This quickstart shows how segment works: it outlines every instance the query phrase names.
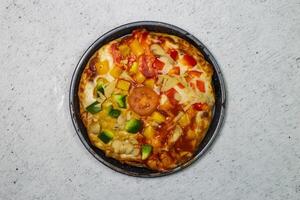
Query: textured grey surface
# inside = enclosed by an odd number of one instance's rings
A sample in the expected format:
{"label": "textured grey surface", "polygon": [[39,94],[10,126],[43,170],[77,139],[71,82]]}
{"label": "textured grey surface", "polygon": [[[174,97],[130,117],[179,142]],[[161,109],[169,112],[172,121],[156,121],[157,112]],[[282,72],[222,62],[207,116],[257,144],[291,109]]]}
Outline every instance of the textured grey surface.
{"label": "textured grey surface", "polygon": [[[221,1],[217,0],[207,1],[202,0],[186,1],[124,1],[118,0],[90,1],[38,1],[9,1],[1,0],[0,5],[0,104],[1,108],[0,119],[1,140],[0,145],[0,199],[74,199],[112,199],[116,200],[133,199],[228,199],[232,200],[245,199],[281,199],[300,200],[300,26],[300,0],[275,0]],[[68,109],[68,90],[73,70],[84,51],[98,36],[119,25],[138,20],[159,20],[179,26],[195,35],[213,52],[221,67],[226,80],[228,93],[227,116],[221,133],[208,153],[194,165],[179,173],[167,177],[152,179],[133,178],[114,172],[96,161],[85,149],[77,137],[71,122]]]}

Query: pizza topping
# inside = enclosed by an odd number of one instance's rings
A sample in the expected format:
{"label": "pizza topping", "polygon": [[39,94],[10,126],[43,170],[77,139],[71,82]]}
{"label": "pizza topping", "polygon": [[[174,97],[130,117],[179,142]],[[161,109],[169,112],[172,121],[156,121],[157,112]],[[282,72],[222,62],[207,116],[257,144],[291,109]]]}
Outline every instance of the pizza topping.
{"label": "pizza topping", "polygon": [[197,80],[196,83],[196,85],[200,92],[205,92],[205,83],[201,80]]}
{"label": "pizza topping", "polygon": [[150,56],[144,55],[140,57],[139,62],[139,69],[142,74],[147,78],[151,78],[156,76],[157,74],[157,69],[152,66],[154,62],[155,58],[152,56]]}
{"label": "pizza topping", "polygon": [[185,64],[190,67],[194,67],[197,63],[197,62],[194,58],[194,57],[188,54],[186,54],[183,56],[183,60],[184,64]]}
{"label": "pizza topping", "polygon": [[115,102],[117,103],[120,108],[126,108],[126,95],[118,94],[114,94],[112,97]]}
{"label": "pizza topping", "polygon": [[118,118],[120,116],[121,112],[120,110],[116,109],[115,110],[111,104],[108,108],[108,115],[113,118]]}
{"label": "pizza topping", "polygon": [[202,111],[203,107],[205,104],[203,103],[197,103],[193,104],[193,107],[195,110]]}
{"label": "pizza topping", "polygon": [[87,107],[86,106],[86,111],[92,114],[95,114],[101,111],[101,104],[97,101],[95,101],[95,102],[91,104]]}
{"label": "pizza topping", "polygon": [[159,99],[157,94],[151,89],[147,87],[143,86],[144,87],[138,87],[133,89],[130,94],[128,98],[128,102],[130,106],[133,111],[140,115],[150,115],[156,108],[159,102]]}
{"label": "pizza topping", "polygon": [[130,49],[128,45],[124,44],[123,44],[119,46],[119,49],[122,56],[125,57],[129,55],[131,50]]}
{"label": "pizza topping", "polygon": [[152,146],[148,144],[144,144],[146,145],[142,145],[142,160],[146,160],[150,155],[152,151]]}
{"label": "pizza topping", "polygon": [[129,73],[133,74],[137,73],[138,69],[138,63],[137,62],[133,62],[130,68]]}
{"label": "pizza topping", "polygon": [[106,74],[109,70],[109,64],[107,60],[103,60],[105,61],[97,62],[95,65],[96,69],[98,74],[101,75]]}
{"label": "pizza topping", "polygon": [[149,126],[145,127],[145,128],[143,132],[143,135],[148,139],[154,138],[153,137],[155,133],[155,131],[153,127],[152,126]]}
{"label": "pizza topping", "polygon": [[201,76],[202,72],[197,71],[193,70],[195,71],[188,71],[188,75],[192,78],[197,78]]}
{"label": "pizza topping", "polygon": [[153,63],[153,68],[158,70],[162,70],[165,64],[163,63],[165,62],[160,61],[157,57]]}
{"label": "pizza topping", "polygon": [[139,132],[142,128],[142,121],[137,119],[130,119],[130,120],[126,122],[125,126],[125,130],[130,133],[135,133]]}
{"label": "pizza topping", "polygon": [[130,46],[131,51],[137,56],[137,57],[142,55],[143,53],[144,55],[144,50],[142,46],[141,45],[138,40],[136,40],[136,39],[132,41],[129,46]]}
{"label": "pizza topping", "polygon": [[103,130],[98,136],[98,137],[103,143],[107,144],[113,139],[114,135],[115,134],[111,131],[109,130]]}
{"label": "pizza topping", "polygon": [[121,74],[123,70],[121,67],[116,65],[117,66],[114,66],[110,72],[110,75],[114,77],[114,78],[118,78]]}
{"label": "pizza topping", "polygon": [[146,77],[139,71],[135,74],[134,78],[137,83],[143,83],[146,79]]}
{"label": "pizza topping", "polygon": [[152,120],[159,124],[163,123],[166,119],[165,116],[160,113],[156,111],[152,113],[151,118]]}
{"label": "pizza topping", "polygon": [[131,85],[131,83],[130,82],[125,80],[119,79],[117,83],[117,86],[116,87],[122,90],[128,91]]}
{"label": "pizza topping", "polygon": [[169,71],[168,73],[170,76],[175,75],[180,75],[180,68],[178,67],[174,67],[170,70]]}
{"label": "pizza topping", "polygon": [[178,52],[174,49],[170,49],[168,52],[171,58],[175,61],[178,59]]}

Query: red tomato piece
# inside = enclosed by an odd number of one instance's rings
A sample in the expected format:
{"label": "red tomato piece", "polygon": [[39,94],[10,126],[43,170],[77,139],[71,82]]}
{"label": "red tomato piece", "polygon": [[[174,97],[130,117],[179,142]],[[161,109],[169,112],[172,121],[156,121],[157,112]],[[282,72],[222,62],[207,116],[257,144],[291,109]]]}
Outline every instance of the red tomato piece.
{"label": "red tomato piece", "polygon": [[196,65],[197,63],[197,62],[194,58],[194,57],[188,54],[185,54],[183,57],[184,62],[189,66],[192,67]]}
{"label": "red tomato piece", "polygon": [[168,52],[171,58],[176,61],[178,58],[178,52],[174,49],[170,49],[169,52]]}
{"label": "red tomato piece", "polygon": [[185,88],[183,84],[181,83],[176,84],[178,85],[178,87],[182,89]]}
{"label": "red tomato piece", "polygon": [[204,103],[197,103],[193,104],[193,109],[197,110],[198,111],[202,111],[203,109]]}
{"label": "red tomato piece", "polygon": [[203,81],[199,80],[197,80],[196,83],[196,85],[199,90],[199,91],[204,92],[205,92],[205,83]]}
{"label": "red tomato piece", "polygon": [[161,61],[160,61],[157,57],[153,63],[153,68],[160,70],[162,70],[165,64],[165,63]]}
{"label": "red tomato piece", "polygon": [[201,76],[202,72],[196,71],[190,71],[189,70],[188,75],[192,77],[197,77],[197,78]]}
{"label": "red tomato piece", "polygon": [[151,78],[156,76],[157,74],[157,69],[153,67],[153,63],[155,59],[155,57],[148,55],[143,55],[139,57],[139,69],[143,75],[147,78]]}
{"label": "red tomato piece", "polygon": [[166,90],[166,95],[168,98],[171,104],[175,105],[176,103],[177,105],[177,102],[175,98],[175,94],[177,91],[173,88],[169,89],[167,92]]}

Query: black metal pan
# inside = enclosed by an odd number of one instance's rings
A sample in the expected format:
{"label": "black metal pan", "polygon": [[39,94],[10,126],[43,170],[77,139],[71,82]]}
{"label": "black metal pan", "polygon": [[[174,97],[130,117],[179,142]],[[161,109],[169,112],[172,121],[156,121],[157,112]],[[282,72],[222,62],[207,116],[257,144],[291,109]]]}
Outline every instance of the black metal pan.
{"label": "black metal pan", "polygon": [[[204,44],[192,35],[184,30],[176,26],[160,22],[150,21],[139,21],[120,26],[106,33],[97,39],[85,52],[81,58],[74,72],[71,83],[69,95],[69,104],[71,116],[74,126],[79,137],[86,149],[99,161],[110,168],[118,172],[132,176],[145,177],[156,177],[163,176],[180,171],[194,162],[204,154],[207,150],[217,135],[221,127],[225,112],[225,84],[218,64],[212,54],[204,45]],[[92,145],[88,137],[87,132],[80,118],[79,103],[79,99],[77,93],[81,76],[82,73],[90,57],[103,45],[111,41],[129,34],[136,28],[145,28],[149,31],[164,33],[178,36],[186,40],[195,46],[205,57],[208,62],[210,62],[214,69],[213,80],[213,84],[216,99],[213,118],[207,133],[197,150],[189,161],[169,171],[163,172],[152,171],[146,168],[140,168],[121,163],[114,159],[105,156],[104,152]]]}

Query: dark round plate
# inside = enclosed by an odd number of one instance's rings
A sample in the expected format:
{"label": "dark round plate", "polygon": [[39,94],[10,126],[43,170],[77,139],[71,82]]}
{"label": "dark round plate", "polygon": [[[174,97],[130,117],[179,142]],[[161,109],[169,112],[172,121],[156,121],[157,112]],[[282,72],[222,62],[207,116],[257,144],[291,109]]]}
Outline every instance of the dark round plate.
{"label": "dark round plate", "polygon": [[[213,141],[221,127],[225,112],[225,87],[223,78],[218,64],[209,50],[196,38],[184,30],[173,25],[160,22],[150,21],[142,21],[138,22],[135,22],[123,25],[112,30],[106,33],[97,39],[85,52],[81,58],[74,72],[71,82],[69,97],[69,104],[72,121],[78,135],[80,139],[88,151],[99,161],[110,168],[118,172],[132,176],[145,177],[155,177],[162,176],[177,172],[185,168],[202,156]],[[145,28],[150,31],[165,33],[178,36],[186,40],[192,44],[202,52],[208,62],[212,64],[214,70],[213,79],[213,84],[215,91],[216,103],[215,101],[214,113],[212,121],[208,131],[205,137],[199,146],[193,157],[187,162],[171,170],[164,172],[159,172],[143,168],[136,167],[121,163],[114,159],[105,156],[104,152],[92,145],[88,137],[87,132],[80,118],[78,91],[79,83],[82,73],[90,57],[103,45],[111,41],[129,34],[136,28]]]}

